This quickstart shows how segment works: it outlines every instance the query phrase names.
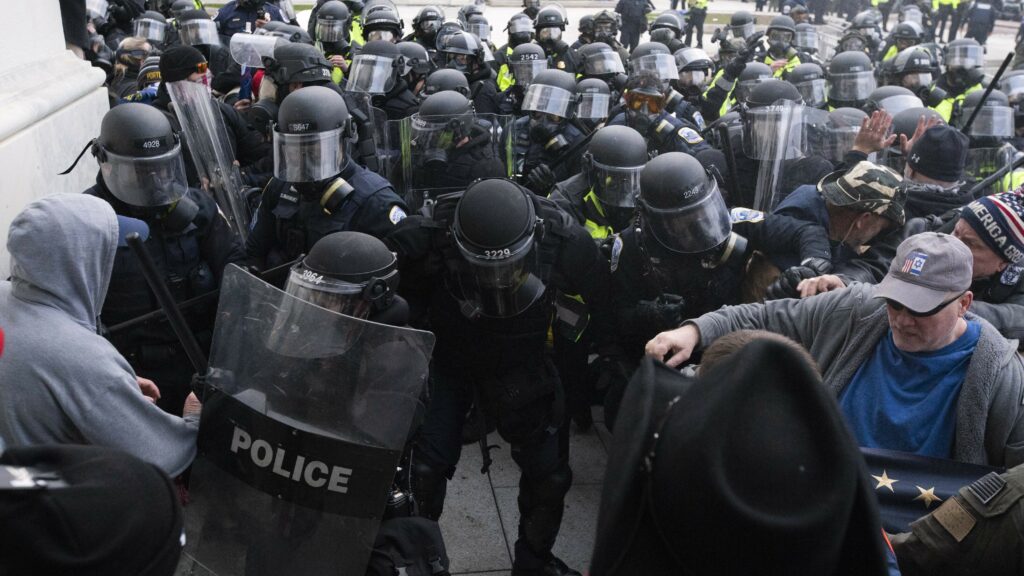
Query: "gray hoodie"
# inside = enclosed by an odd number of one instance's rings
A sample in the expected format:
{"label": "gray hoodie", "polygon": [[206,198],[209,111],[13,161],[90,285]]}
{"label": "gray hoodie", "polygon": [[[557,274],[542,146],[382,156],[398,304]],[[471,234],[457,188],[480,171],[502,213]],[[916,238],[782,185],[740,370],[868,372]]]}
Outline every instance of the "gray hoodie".
{"label": "gray hoodie", "polygon": [[119,448],[156,465],[172,476],[183,472],[194,458],[197,425],[163,412],[142,395],[132,368],[109,342],[97,334],[97,322],[109,284],[118,242],[118,220],[109,203],[89,195],[59,195],[47,197],[29,204],[10,224],[7,247],[11,257],[11,280],[0,282],[0,325],[5,333],[5,348],[0,361],[0,447],[56,443],[67,444],[92,444]]}

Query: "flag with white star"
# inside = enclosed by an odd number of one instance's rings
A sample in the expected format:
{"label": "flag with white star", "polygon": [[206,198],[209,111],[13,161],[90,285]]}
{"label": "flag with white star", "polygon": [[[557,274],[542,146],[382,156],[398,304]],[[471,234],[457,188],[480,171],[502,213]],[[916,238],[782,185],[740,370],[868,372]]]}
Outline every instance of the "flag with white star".
{"label": "flag with white star", "polygon": [[1004,469],[927,457],[896,451],[866,448],[861,448],[871,479],[871,485],[878,500],[883,528],[890,533],[908,532],[910,523],[938,508],[944,501],[953,496],[962,488],[991,472],[1003,472]]}

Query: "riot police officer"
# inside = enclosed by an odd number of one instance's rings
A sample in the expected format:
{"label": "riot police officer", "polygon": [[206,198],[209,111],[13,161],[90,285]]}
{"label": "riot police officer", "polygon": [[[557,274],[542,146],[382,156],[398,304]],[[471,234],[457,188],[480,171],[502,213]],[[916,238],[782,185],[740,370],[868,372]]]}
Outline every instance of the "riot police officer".
{"label": "riot police officer", "polygon": [[228,44],[230,37],[237,33],[250,33],[269,21],[276,21],[285,22],[284,16],[278,7],[262,0],[231,0],[218,10],[214,21],[222,38],[222,44]]}
{"label": "riot police officer", "polygon": [[945,71],[937,81],[936,85],[947,93],[947,98],[935,109],[946,118],[950,118],[952,114],[951,110],[959,103],[963,101],[966,94],[983,88],[982,81],[984,77],[984,48],[974,39],[958,39],[948,43],[944,48],[943,57]]}
{"label": "riot police officer", "polygon": [[[937,66],[928,51],[919,47],[912,47],[902,51],[888,63],[885,69],[886,84],[900,86],[910,90],[922,100],[926,106],[933,108],[937,110],[948,97],[946,91],[939,88],[935,85]],[[946,114],[944,118],[948,123],[952,109],[952,105],[942,107]]]}
{"label": "riot police officer", "polygon": [[290,260],[307,251],[324,235],[341,230],[355,230],[381,237],[406,217],[406,206],[387,180],[359,165],[349,157],[349,142],[356,134],[345,100],[336,91],[320,86],[311,86],[294,91],[280,106],[274,134],[274,177],[264,190],[246,245],[246,251],[251,263],[259,267],[266,267]]}
{"label": "riot police officer", "polygon": [[434,70],[434,62],[429,53],[420,43],[404,41],[397,44],[399,50],[404,59],[404,69],[400,72],[400,76],[405,82],[415,97],[419,98],[425,84],[425,80]]}
{"label": "riot police officer", "polygon": [[[407,117],[415,113],[419,103],[410,90],[408,85],[401,75],[405,67],[405,59],[398,47],[389,40],[369,40],[354,58],[345,89],[349,92],[360,92],[372,95],[371,103],[385,112],[389,120],[395,120]],[[368,35],[373,35],[371,30]]]}
{"label": "riot police officer", "polygon": [[394,6],[384,5],[378,5],[364,9],[362,25],[364,41],[368,43],[374,41],[386,41],[393,44],[399,42],[403,35],[404,24]]}
{"label": "riot police officer", "polygon": [[629,56],[629,50],[619,41],[618,36],[621,21],[618,13],[605,9],[594,15],[594,40],[605,44],[618,53],[621,62],[627,61]]}
{"label": "riot police officer", "polygon": [[924,39],[924,31],[922,26],[916,22],[901,22],[894,29],[882,51],[881,61],[885,62],[895,58],[898,53],[911,47],[920,44]]}
{"label": "riot police officer", "polygon": [[608,125],[627,125],[643,135],[647,143],[647,150],[661,154],[672,151],[677,151],[695,154],[710,148],[698,131],[697,127],[672,115],[666,107],[667,98],[664,89],[664,83],[655,72],[644,70],[630,75],[624,96],[625,110],[610,120]]}
{"label": "riot police officer", "polygon": [[702,103],[702,95],[710,79],[713,66],[712,61],[705,51],[699,48],[684,48],[674,53],[674,57],[678,71],[678,78],[670,82],[673,89],[668,95],[667,107],[671,110],[676,117],[688,121],[703,131],[706,126],[700,107]]}
{"label": "riot police officer", "polygon": [[414,18],[412,22],[413,31],[404,38],[405,41],[412,41],[420,44],[430,52],[436,51],[436,36],[444,20],[444,13],[440,7],[431,5],[423,7]]}
{"label": "riot police officer", "polygon": [[865,53],[856,51],[848,51],[836,55],[829,64],[828,71],[828,101],[830,109],[844,107],[861,108],[870,94],[877,86],[871,59]]}
{"label": "riot police officer", "polygon": [[421,95],[425,98],[437,92],[448,90],[459,92],[468,98],[470,94],[469,84],[464,74],[456,70],[448,68],[441,68],[428,75],[425,81]]}
{"label": "riot police officer", "polygon": [[331,77],[334,84],[341,84],[352,63],[352,47],[348,40],[349,24],[351,16],[347,7],[339,0],[328,0],[317,10],[317,18],[313,27],[313,37],[316,42],[316,47],[320,49],[333,67]]}
{"label": "riot police officer", "polygon": [[501,114],[512,115],[517,117],[521,115],[521,107],[526,90],[536,75],[548,67],[548,62],[543,49],[539,45],[531,43],[523,43],[513,49],[511,55],[507,57],[505,67],[511,73],[512,84],[500,94],[499,110]]}
{"label": "riot police officer", "polygon": [[463,192],[440,198],[428,215],[411,217],[386,240],[399,255],[400,271],[404,278],[423,278],[419,285],[430,287],[419,306],[411,300],[413,310],[424,308],[436,338],[432,361],[431,392],[427,415],[413,452],[412,479],[422,516],[435,519],[441,516],[447,482],[455,471],[461,451],[461,429],[470,403],[476,404],[511,446],[512,459],[520,466],[519,499],[520,521],[512,573],[517,576],[580,575],[551,553],[563,515],[564,499],[572,483],[564,421],[564,396],[557,372],[545,351],[555,292],[581,294],[594,310],[590,325],[596,336],[607,336],[608,326],[600,312],[608,309],[607,268],[590,236],[553,203],[505,179],[483,179],[472,184]]}
{"label": "riot police officer", "polygon": [[505,92],[514,82],[507,60],[514,48],[522,44],[531,42],[533,38],[533,22],[524,14],[520,13],[511,17],[506,27],[508,40],[506,44],[497,49],[494,53],[497,70],[497,84],[499,92]]}
{"label": "riot police officer", "polygon": [[768,46],[764,52],[754,57],[772,67],[773,75],[777,78],[785,78],[787,74],[801,62],[798,52],[793,46],[793,41],[796,33],[795,24],[792,18],[783,15],[774,17],[768,26],[765,36]]}
{"label": "riot police officer", "polygon": [[515,173],[523,177],[523,182],[538,195],[546,196],[555,183],[578,172],[581,150],[573,151],[573,145],[584,136],[571,121],[577,100],[576,82],[572,75],[563,71],[548,69],[537,74],[525,94],[522,110],[530,114],[515,121],[513,151],[515,158]]}
{"label": "riot police officer", "polygon": [[579,101],[576,110],[575,118],[590,132],[604,125],[608,120],[611,113],[612,94],[607,84],[602,80],[595,78],[585,78],[577,81],[577,90]]}
{"label": "riot police officer", "polygon": [[237,85],[237,77],[232,82],[231,73],[238,71],[232,67],[236,65],[231,58],[229,49],[221,43],[215,25],[206,10],[189,10],[182,13],[177,20],[177,42],[183,45],[191,46],[199,51],[208,62],[212,78],[211,87],[221,93],[227,93]]}
{"label": "riot police officer", "polygon": [[652,42],[657,42],[666,46],[672,54],[688,45],[683,43],[682,39],[685,23],[677,13],[673,12],[665,12],[657,17],[650,25],[650,38]]}
{"label": "riot police officer", "polygon": [[[125,227],[138,229],[162,279],[179,303],[217,289],[226,264],[241,260],[244,255],[237,236],[220,213],[211,195],[187,186],[180,142],[167,117],[155,108],[144,104],[127,103],[113,108],[103,118],[99,135],[91,149],[100,166],[95,186],[84,192],[108,200]],[[166,321],[156,320],[113,331],[108,336],[140,376],[153,379],[161,389],[160,406],[170,412],[180,414],[185,398],[190,392],[192,368],[177,338]],[[125,245],[120,245],[116,255],[109,287],[100,319],[107,329],[155,310],[160,306],[149,288],[137,259]],[[203,348],[209,347],[216,308],[215,299],[182,310],[190,329]]]}
{"label": "riot police officer", "polygon": [[546,6],[539,11],[534,22],[535,34],[538,43],[544,48],[548,58],[550,68],[567,72],[573,74],[577,72],[576,54],[562,38],[567,22],[564,13],[555,6]]}
{"label": "riot police officer", "polygon": [[464,74],[469,85],[470,97],[477,112],[491,114],[498,113],[498,91],[496,82],[497,76],[493,69],[486,64],[484,47],[476,36],[470,33],[462,31],[458,31],[445,37],[439,49],[440,55],[444,57],[446,67],[456,70]]}
{"label": "riot police officer", "polygon": [[827,88],[824,71],[818,63],[808,62],[795,66],[786,79],[798,89],[805,105],[823,109],[827,107]]}
{"label": "riot police officer", "polygon": [[579,50],[581,47],[594,41],[594,15],[590,14],[586,14],[580,18],[577,28],[578,35],[576,40],[570,47],[574,50]]}
{"label": "riot police officer", "polygon": [[600,79],[608,85],[610,91],[616,96],[613,100],[618,101],[618,97],[624,89],[626,81],[625,69],[619,54],[608,45],[601,41],[596,41],[582,47],[578,53],[580,72],[582,78],[591,78]]}

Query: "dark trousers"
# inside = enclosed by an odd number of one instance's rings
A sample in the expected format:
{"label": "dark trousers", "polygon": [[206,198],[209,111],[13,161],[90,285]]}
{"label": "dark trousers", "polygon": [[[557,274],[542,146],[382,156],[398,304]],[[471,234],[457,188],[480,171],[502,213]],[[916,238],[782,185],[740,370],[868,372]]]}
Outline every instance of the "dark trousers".
{"label": "dark trousers", "polygon": [[[945,30],[947,19],[951,19],[955,23],[956,21],[954,8],[949,4],[940,4],[934,20],[934,33],[936,40],[941,42],[941,38]],[[955,25],[950,33],[952,37],[955,37]]]}
{"label": "dark trousers", "polygon": [[640,42],[640,38],[644,31],[644,24],[640,23],[623,23],[620,35],[620,42],[630,51],[634,50]]}
{"label": "dark trousers", "polygon": [[889,18],[892,9],[891,0],[888,2],[881,2],[878,4],[878,8],[882,15],[882,25],[883,31],[888,31],[887,22]]}
{"label": "dark trousers", "polygon": [[690,47],[692,35],[695,29],[697,33],[697,47],[702,48],[703,37],[704,33],[703,28],[707,13],[706,9],[693,9],[688,14],[689,22],[686,31],[685,45]]}

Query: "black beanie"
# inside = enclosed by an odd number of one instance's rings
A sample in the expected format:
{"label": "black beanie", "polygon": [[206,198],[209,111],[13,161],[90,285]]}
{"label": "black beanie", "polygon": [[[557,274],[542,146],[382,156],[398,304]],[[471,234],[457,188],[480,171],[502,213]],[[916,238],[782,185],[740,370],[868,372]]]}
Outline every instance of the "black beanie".
{"label": "black beanie", "polygon": [[[11,448],[0,455],[0,574],[13,576],[30,574],[95,576],[169,576],[174,573],[183,545],[183,519],[176,489],[168,477],[157,467],[118,450],[95,446],[61,445]],[[10,487],[4,478],[19,477],[19,466],[51,474],[65,484],[28,488]]]}
{"label": "black beanie", "polygon": [[958,130],[947,125],[941,124],[928,128],[914,144],[907,159],[908,165],[914,170],[929,178],[944,182],[957,182],[962,181],[969,147],[969,139]]}
{"label": "black beanie", "polygon": [[184,45],[178,45],[168,49],[161,55],[159,65],[162,81],[167,83],[185,80],[193,73],[198,71],[198,65],[207,61],[200,51],[193,47]]}

